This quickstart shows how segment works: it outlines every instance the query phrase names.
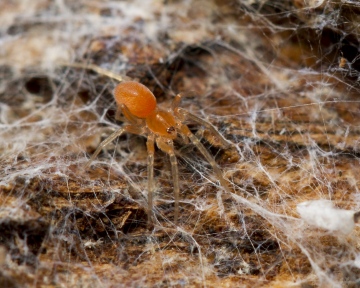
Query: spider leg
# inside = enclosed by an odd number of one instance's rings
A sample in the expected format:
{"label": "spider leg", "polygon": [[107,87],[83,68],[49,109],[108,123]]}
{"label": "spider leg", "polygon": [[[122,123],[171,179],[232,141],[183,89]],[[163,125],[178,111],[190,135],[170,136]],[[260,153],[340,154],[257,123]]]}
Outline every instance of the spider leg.
{"label": "spider leg", "polygon": [[[183,96],[183,95],[184,94],[180,93],[176,95],[173,100],[171,106],[172,111],[174,111],[176,115],[180,120],[180,121],[184,121],[186,117],[186,115],[178,113],[180,103]],[[185,144],[188,144],[189,142],[189,138],[182,134],[180,134],[181,138],[184,140]],[[204,130],[203,129],[199,129],[196,134],[196,135],[200,139],[203,134]]]}
{"label": "spider leg", "polygon": [[223,175],[219,167],[216,163],[214,159],[199,140],[189,129],[186,125],[182,124],[180,128],[180,131],[190,139],[190,140],[197,148],[206,159],[212,167],[217,177],[220,182],[221,186],[227,189],[227,182],[223,176]]}
{"label": "spider leg", "polygon": [[181,108],[176,108],[174,111],[177,116],[180,115],[180,119],[188,118],[196,122],[210,130],[212,134],[216,136],[221,142],[224,147],[228,147],[232,145],[228,140],[224,138],[212,124],[189,112]]}
{"label": "spider leg", "polygon": [[154,136],[153,134],[149,134],[146,145],[147,145],[147,149],[148,155],[147,159],[148,163],[147,170],[148,168],[148,224],[150,225],[152,222],[152,217],[153,199],[153,195],[154,187],[153,183],[154,173]]}
{"label": "spider leg", "polygon": [[164,152],[168,154],[170,158],[173,182],[174,189],[175,203],[175,208],[174,223],[176,224],[178,220],[179,208],[179,195],[180,191],[179,186],[179,176],[177,160],[175,154],[172,140],[170,140],[162,138],[157,138],[156,141],[157,146]]}
{"label": "spider leg", "polygon": [[[123,114],[124,116],[131,124],[139,126],[140,125],[144,122],[144,119],[139,118],[133,115],[129,110],[126,105],[122,104],[120,104],[116,112],[116,117],[120,116],[119,115]],[[118,120],[117,118],[115,119]]]}
{"label": "spider leg", "polygon": [[174,110],[178,108],[180,104],[182,98],[182,94],[180,93],[181,94],[177,94],[174,98],[171,105],[171,109]]}
{"label": "spider leg", "polygon": [[121,108],[118,107],[116,111],[115,118],[115,120],[124,122],[126,121],[125,117],[121,114],[123,114]]}
{"label": "spider leg", "polygon": [[127,125],[123,127],[122,127],[115,131],[99,144],[97,148],[85,166],[85,169],[88,169],[93,161],[101,151],[101,150],[115,139],[125,132],[127,132],[135,134],[143,134],[143,129],[141,128],[136,127],[132,125]]}
{"label": "spider leg", "polygon": [[110,78],[120,81],[120,82],[125,80],[127,80],[123,78],[127,78],[129,77],[124,77],[112,72],[102,68],[99,66],[92,64],[78,63],[58,62],[57,64],[61,65],[61,66],[78,68],[87,69],[91,70],[102,75],[104,75]]}

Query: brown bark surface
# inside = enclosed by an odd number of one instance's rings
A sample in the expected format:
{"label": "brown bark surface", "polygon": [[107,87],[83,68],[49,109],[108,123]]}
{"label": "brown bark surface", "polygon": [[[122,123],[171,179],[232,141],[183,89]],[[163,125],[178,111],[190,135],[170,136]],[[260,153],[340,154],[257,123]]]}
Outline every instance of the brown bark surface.
{"label": "brown bark surface", "polygon": [[[301,220],[296,208],[300,202],[321,199],[331,200],[337,208],[359,211],[359,160],[360,111],[359,92],[359,6],[349,1],[205,1],[54,1],[42,0],[26,5],[22,1],[0,4],[0,17],[2,24],[0,63],[0,287],[319,287],[357,287],[359,276],[359,227],[347,235],[309,225]],[[229,184],[228,188],[221,187],[211,167],[196,148],[179,137],[175,143],[179,164],[181,193],[179,224],[173,224],[174,200],[171,170],[167,155],[158,150],[155,154],[155,176],[156,194],[153,208],[156,220],[152,227],[147,227],[147,165],[146,138],[124,134],[103,150],[88,172],[84,167],[88,158],[102,140],[123,123],[115,120],[116,108],[111,92],[118,81],[90,70],[67,66],[62,63],[93,64],[148,86],[162,107],[170,107],[174,95],[183,92],[182,107],[212,123],[234,146],[226,148],[210,133],[195,123],[186,122],[216,160]]]}

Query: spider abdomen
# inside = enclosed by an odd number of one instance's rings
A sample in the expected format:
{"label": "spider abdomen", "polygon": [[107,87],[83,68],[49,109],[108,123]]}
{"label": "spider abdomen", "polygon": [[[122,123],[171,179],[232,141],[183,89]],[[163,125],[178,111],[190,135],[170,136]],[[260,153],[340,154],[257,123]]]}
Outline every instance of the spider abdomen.
{"label": "spider abdomen", "polygon": [[133,115],[140,118],[145,118],[155,111],[156,105],[156,99],[152,92],[144,85],[140,83],[133,81],[129,81],[125,82],[122,82],[115,87],[114,92],[114,97],[116,102],[119,107],[123,103]]}

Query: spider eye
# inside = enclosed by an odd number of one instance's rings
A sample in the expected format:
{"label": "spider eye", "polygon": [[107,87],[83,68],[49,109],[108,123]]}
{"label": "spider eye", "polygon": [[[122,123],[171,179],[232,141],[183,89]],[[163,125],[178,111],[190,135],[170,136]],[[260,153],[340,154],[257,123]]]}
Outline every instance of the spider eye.
{"label": "spider eye", "polygon": [[167,131],[166,129],[167,133],[171,134],[171,133],[175,132],[175,128],[173,126],[169,126],[171,127],[167,128]]}

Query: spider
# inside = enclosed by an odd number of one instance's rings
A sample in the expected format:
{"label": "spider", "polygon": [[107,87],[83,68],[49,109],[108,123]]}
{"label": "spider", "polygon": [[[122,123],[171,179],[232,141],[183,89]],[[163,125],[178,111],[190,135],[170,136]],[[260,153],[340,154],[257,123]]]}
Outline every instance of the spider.
{"label": "spider", "polygon": [[[159,149],[169,155],[171,165],[175,203],[174,222],[177,223],[179,214],[179,176],[177,160],[174,149],[173,141],[179,135],[185,139],[189,139],[192,142],[211,165],[222,187],[227,187],[226,182],[219,167],[216,163],[214,159],[199,140],[183,122],[188,119],[196,122],[210,131],[213,135],[219,139],[224,147],[228,147],[232,144],[226,140],[217,130],[212,124],[179,107],[182,96],[179,94],[175,96],[170,109],[164,109],[158,106],[154,95],[147,87],[140,83],[133,81],[124,81],[119,83],[115,88],[113,93],[117,106],[116,118],[123,114],[128,123],[121,127],[101,142],[87,163],[85,168],[89,168],[92,162],[97,156],[103,148],[125,132],[146,136],[147,138],[148,188],[148,206],[147,210],[148,218],[148,223],[152,223],[153,219],[153,215],[152,211],[153,207],[154,177],[154,150],[155,142]],[[94,65],[71,64],[66,66],[87,68],[116,79],[122,81],[122,78],[112,73]]]}

